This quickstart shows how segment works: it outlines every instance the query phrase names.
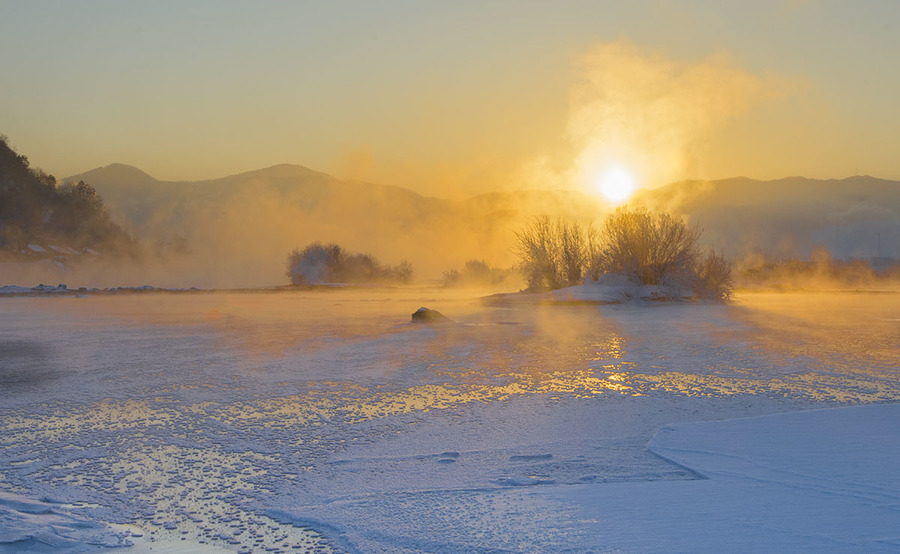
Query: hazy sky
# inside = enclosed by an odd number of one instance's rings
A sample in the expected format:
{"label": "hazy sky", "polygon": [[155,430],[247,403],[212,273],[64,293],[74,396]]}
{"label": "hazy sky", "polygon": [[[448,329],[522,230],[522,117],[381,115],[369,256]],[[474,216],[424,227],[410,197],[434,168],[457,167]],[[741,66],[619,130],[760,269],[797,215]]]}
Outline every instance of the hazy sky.
{"label": "hazy sky", "polygon": [[625,166],[646,187],[686,178],[811,176],[840,177],[861,173],[900,180],[900,1],[871,1],[526,1],[238,1],[0,0],[0,131],[37,166],[61,178],[114,162],[134,164],[157,178],[171,180],[214,178],[280,163],[300,164],[344,177],[399,184],[444,197],[513,186],[584,187],[608,166]]}

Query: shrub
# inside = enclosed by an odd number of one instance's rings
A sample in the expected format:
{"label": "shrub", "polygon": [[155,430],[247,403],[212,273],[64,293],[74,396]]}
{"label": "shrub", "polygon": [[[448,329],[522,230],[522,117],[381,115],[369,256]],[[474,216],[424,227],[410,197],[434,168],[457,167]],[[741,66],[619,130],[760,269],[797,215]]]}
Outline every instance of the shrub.
{"label": "shrub", "polygon": [[315,242],[300,250],[294,250],[289,254],[286,262],[287,274],[292,284],[349,283],[409,283],[412,279],[412,266],[405,261],[396,266],[385,266],[370,254],[361,254],[349,253],[336,244],[325,244]]}
{"label": "shrub", "polygon": [[645,210],[630,210],[625,207],[620,207],[607,217],[601,232],[600,243],[591,260],[590,276],[595,279],[601,274],[610,273],[622,274],[641,284],[685,284],[686,279],[694,272],[698,261],[697,241],[701,231],[695,227],[689,227],[681,220],[664,213],[653,214]]}
{"label": "shrub", "polygon": [[473,259],[466,262],[461,270],[453,269],[443,272],[443,286],[483,286],[498,285],[507,281],[513,272],[508,269],[502,269],[489,266],[484,260],[479,260]]}
{"label": "shrub", "polygon": [[722,255],[709,250],[698,266],[696,278],[694,285],[694,291],[699,297],[726,300],[730,297],[734,287],[732,263]]}
{"label": "shrub", "polygon": [[561,219],[552,222],[548,216],[534,218],[526,228],[516,233],[517,241],[517,250],[520,260],[519,267],[525,277],[528,290],[532,291],[551,290],[579,284],[583,281],[583,275],[589,259],[589,245],[590,229],[584,230],[577,223],[565,221]]}
{"label": "shrub", "polygon": [[535,218],[527,227],[517,234],[520,265],[530,291],[550,290],[581,284],[586,277],[596,280],[604,274],[622,275],[632,282],[645,285],[669,286],[676,295],[691,290],[697,297],[726,299],[733,289],[731,263],[722,256],[711,251],[703,252],[697,246],[701,231],[666,213],[654,213],[641,209],[632,210],[621,206],[608,216],[598,233],[592,228],[558,220],[554,223],[547,217]]}
{"label": "shrub", "polygon": [[619,207],[607,218],[601,231],[599,243],[592,255],[589,274],[593,280],[604,274],[620,274],[639,284],[668,286],[679,292],[691,290],[697,297],[726,299],[733,289],[731,264],[725,257],[712,251],[701,252],[697,244],[702,232],[699,228],[689,226],[682,220],[665,213],[654,213],[641,209],[630,210],[626,207]]}

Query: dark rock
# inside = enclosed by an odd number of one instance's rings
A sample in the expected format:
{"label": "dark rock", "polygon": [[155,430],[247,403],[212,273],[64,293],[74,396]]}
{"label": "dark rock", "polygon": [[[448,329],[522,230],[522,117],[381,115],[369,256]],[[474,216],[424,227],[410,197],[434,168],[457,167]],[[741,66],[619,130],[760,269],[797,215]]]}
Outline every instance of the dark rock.
{"label": "dark rock", "polygon": [[451,322],[451,320],[438,311],[424,307],[421,307],[412,314],[412,321],[422,323],[432,323]]}

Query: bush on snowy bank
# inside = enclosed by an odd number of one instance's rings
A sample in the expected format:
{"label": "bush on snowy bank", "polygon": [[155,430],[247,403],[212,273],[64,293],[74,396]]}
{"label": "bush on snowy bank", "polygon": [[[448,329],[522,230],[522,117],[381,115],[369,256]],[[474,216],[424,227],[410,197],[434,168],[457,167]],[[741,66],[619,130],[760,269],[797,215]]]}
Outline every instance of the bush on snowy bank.
{"label": "bush on snowy bank", "polygon": [[553,290],[580,284],[586,280],[596,281],[606,275],[621,275],[635,284],[658,286],[670,290],[672,296],[695,296],[704,298],[727,299],[732,291],[731,263],[722,256],[710,250],[704,252],[696,245],[702,232],[699,228],[687,226],[682,220],[663,213],[653,213],[646,210],[621,207],[608,216],[600,230],[561,220],[554,222],[545,217],[533,220],[529,226],[517,233],[520,264],[531,292]]}
{"label": "bush on snowy bank", "polygon": [[621,274],[643,285],[660,285],[676,290],[691,290],[698,297],[726,299],[733,289],[730,261],[711,250],[703,251],[696,245],[703,231],[698,228],[689,226],[682,220],[665,213],[652,213],[646,210],[630,210],[625,206],[614,211],[606,220],[600,234],[597,246],[591,253],[590,270],[589,276],[595,280],[602,274]]}
{"label": "bush on snowy bank", "polygon": [[527,227],[516,233],[517,243],[516,251],[520,259],[519,266],[526,280],[528,290],[534,292],[552,290],[577,285],[583,282],[593,248],[592,240],[595,234],[592,227],[585,229],[576,223],[562,220],[551,221],[548,216],[534,218]]}
{"label": "bush on snowy bank", "polygon": [[287,275],[292,284],[308,285],[326,283],[409,283],[412,279],[412,266],[405,261],[396,266],[385,266],[371,255],[350,253],[336,244],[325,244],[315,242],[300,250],[295,250],[289,254],[286,262],[287,268]]}

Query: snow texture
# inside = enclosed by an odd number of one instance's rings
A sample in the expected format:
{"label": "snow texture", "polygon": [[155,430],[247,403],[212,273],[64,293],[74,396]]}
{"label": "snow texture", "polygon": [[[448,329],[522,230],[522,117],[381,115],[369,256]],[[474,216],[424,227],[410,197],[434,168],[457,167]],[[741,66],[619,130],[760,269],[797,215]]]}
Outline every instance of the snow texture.
{"label": "snow texture", "polygon": [[629,280],[626,276],[614,274],[606,274],[595,280],[586,279],[584,284],[540,293],[503,293],[492,295],[491,300],[498,303],[526,303],[571,304],[577,303],[596,304],[617,304],[644,301],[687,301],[695,299],[695,293],[688,288],[659,285],[645,285]]}
{"label": "snow texture", "polygon": [[92,550],[98,547],[120,547],[133,545],[123,534],[113,532],[104,524],[91,521],[76,514],[80,506],[76,505],[66,506],[57,502],[33,500],[19,495],[0,492],[0,552],[43,551],[55,551],[74,552]]}
{"label": "snow texture", "polygon": [[[12,296],[0,302],[0,552],[89,550],[134,543],[134,551],[465,552],[699,551],[890,551],[900,549],[900,479],[894,462],[900,453],[898,355],[898,295],[748,295],[731,304],[485,304],[469,294],[428,289],[345,290],[236,292]],[[440,309],[454,321],[437,327],[411,324],[409,313],[422,304]]]}

